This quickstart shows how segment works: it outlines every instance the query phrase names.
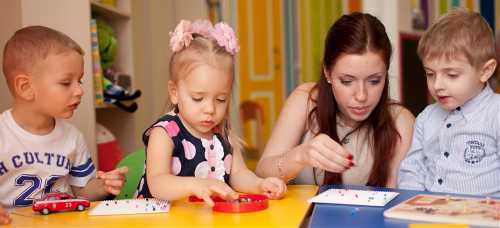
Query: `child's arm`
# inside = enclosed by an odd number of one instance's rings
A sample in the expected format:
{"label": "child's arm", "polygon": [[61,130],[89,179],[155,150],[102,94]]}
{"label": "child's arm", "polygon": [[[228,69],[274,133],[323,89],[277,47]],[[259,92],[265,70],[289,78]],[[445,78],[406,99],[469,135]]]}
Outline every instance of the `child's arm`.
{"label": "child's arm", "polygon": [[173,200],[193,195],[205,200],[204,201],[211,206],[215,205],[209,196],[216,194],[227,199],[238,199],[238,194],[232,190],[229,186],[222,181],[211,179],[205,179],[193,177],[184,177],[176,176],[171,174],[171,163],[174,146],[173,142],[164,129],[155,126],[151,131],[148,143],[146,162],[146,174],[148,182],[148,186],[151,193],[154,197],[167,200]]}
{"label": "child's arm", "polygon": [[402,161],[399,173],[398,188],[418,190],[425,190],[425,177],[427,170],[423,162],[424,158],[423,149],[423,125],[426,120],[425,115],[425,110],[420,114],[418,116],[414,128],[411,146],[407,154],[406,158]]}
{"label": "child's arm", "polygon": [[124,174],[127,174],[128,169],[124,167],[106,173],[100,172],[97,173],[97,178],[94,177],[95,168],[89,154],[88,149],[82,134],[77,132],[78,135],[76,140],[77,148],[75,162],[74,160],[69,175],[69,181],[72,191],[75,196],[82,196],[92,201],[105,199],[110,193],[118,195],[125,180]]}
{"label": "child's arm", "polygon": [[394,118],[395,126],[400,136],[400,139],[396,145],[395,152],[390,169],[390,171],[386,187],[395,188],[397,184],[397,179],[401,162],[405,158],[408,151],[411,145],[414,123],[415,125],[415,118],[411,112],[406,109],[402,107],[396,107],[396,114]]}
{"label": "child's arm", "polygon": [[82,196],[87,198],[92,201],[105,199],[109,194],[118,195],[123,187],[125,180],[125,175],[128,171],[128,167],[121,167],[114,170],[107,172],[98,171],[97,178],[93,178],[89,180],[85,187],[72,186],[73,193],[77,196]]}
{"label": "child's arm", "polygon": [[10,224],[12,220],[10,216],[8,214],[6,210],[1,206],[0,207],[0,225],[5,225]]}
{"label": "child's arm", "polygon": [[246,167],[240,150],[233,150],[233,158],[230,179],[230,183],[232,187],[236,190],[240,192],[256,194],[263,194],[267,195],[270,199],[277,199],[282,198],[285,194],[287,190],[286,185],[281,179],[274,177],[262,178],[258,177]]}

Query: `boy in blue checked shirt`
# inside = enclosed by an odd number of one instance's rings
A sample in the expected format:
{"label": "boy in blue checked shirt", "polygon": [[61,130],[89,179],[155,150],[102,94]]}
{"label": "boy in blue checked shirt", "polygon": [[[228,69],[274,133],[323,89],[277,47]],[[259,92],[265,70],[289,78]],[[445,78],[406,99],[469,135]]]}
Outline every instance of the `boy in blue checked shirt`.
{"label": "boy in blue checked shirt", "polygon": [[426,73],[428,90],[437,103],[428,106],[417,117],[411,146],[406,158],[402,161],[399,178],[399,187],[405,189],[423,190],[439,192],[500,196],[500,95],[494,93],[486,81],[494,74],[497,65],[493,33],[485,20],[477,13],[459,9],[448,13],[433,24],[420,40],[418,48],[418,54],[422,61]]}

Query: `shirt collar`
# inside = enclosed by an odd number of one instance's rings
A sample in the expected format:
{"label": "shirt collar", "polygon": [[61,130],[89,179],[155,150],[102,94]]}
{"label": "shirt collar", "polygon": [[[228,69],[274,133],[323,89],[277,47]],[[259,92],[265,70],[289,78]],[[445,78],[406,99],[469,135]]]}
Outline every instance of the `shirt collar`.
{"label": "shirt collar", "polygon": [[451,111],[449,111],[445,118],[446,119],[452,114],[454,113],[462,115],[468,120],[470,120],[472,114],[477,111],[482,109],[484,105],[488,104],[489,97],[490,99],[494,93],[489,84],[486,84],[485,86],[480,93],[466,102],[462,105]]}

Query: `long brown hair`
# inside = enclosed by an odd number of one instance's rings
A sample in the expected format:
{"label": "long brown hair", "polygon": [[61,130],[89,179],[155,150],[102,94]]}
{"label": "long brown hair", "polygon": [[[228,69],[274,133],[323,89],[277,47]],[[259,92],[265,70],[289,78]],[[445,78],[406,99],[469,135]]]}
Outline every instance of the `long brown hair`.
{"label": "long brown hair", "polygon": [[[379,54],[385,62],[387,71],[389,68],[392,49],[390,42],[383,25],[377,18],[369,14],[355,12],[349,15],[345,15],[335,22],[329,30],[325,42],[325,49],[322,63],[321,76],[319,80],[309,94],[309,99],[316,104],[310,112],[308,116],[308,125],[313,126],[318,125],[318,132],[314,132],[316,135],[321,133],[326,134],[337,142],[341,143],[337,131],[337,122],[338,104],[333,94],[331,86],[326,79],[323,68],[328,71],[332,70],[340,55],[349,54],[361,55],[369,51]],[[399,134],[395,127],[394,120],[390,111],[390,107],[393,103],[389,100],[388,94],[389,86],[388,75],[386,75],[384,86],[381,97],[378,103],[367,119],[361,122],[357,128],[347,134],[347,136],[363,127],[368,127],[369,133],[373,135],[371,142],[373,142],[374,163],[371,169],[369,179],[367,185],[374,186],[385,186],[387,182],[389,174],[389,165],[393,159],[395,151],[395,147],[400,138]],[[332,173],[325,170],[324,184],[331,184],[342,183],[342,177],[340,173]],[[312,94],[317,92],[317,96],[315,99]]]}

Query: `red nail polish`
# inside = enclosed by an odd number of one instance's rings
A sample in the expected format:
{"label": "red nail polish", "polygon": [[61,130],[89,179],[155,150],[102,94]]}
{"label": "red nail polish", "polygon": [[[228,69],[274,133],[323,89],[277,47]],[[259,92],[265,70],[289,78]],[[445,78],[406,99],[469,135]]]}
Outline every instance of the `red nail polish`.
{"label": "red nail polish", "polygon": [[353,159],[353,155],[350,154],[348,157],[349,160],[352,160]]}

